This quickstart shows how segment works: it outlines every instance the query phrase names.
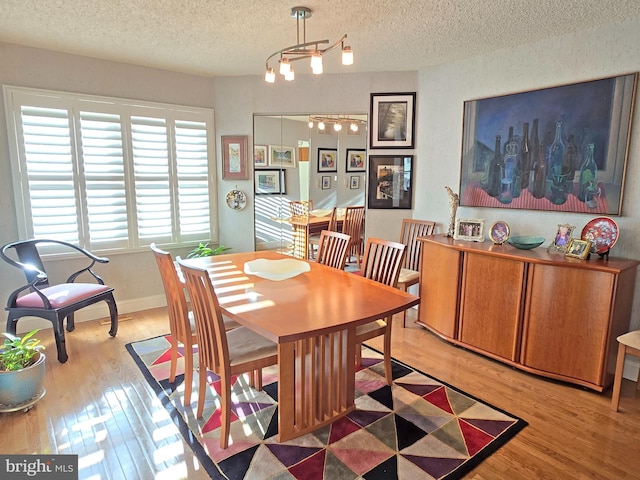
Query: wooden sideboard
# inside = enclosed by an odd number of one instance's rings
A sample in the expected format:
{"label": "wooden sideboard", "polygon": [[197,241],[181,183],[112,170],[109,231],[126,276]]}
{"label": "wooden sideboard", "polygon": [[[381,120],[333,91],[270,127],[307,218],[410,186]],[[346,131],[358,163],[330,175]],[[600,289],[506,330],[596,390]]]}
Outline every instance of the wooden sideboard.
{"label": "wooden sideboard", "polygon": [[638,261],[612,258],[607,260],[594,256],[587,260],[573,258],[538,247],[532,250],[519,250],[509,244],[497,245],[454,240],[441,234],[419,238],[422,247],[419,318],[418,323],[450,342],[532,373],[602,391],[612,384],[617,350],[616,336],[628,332]]}

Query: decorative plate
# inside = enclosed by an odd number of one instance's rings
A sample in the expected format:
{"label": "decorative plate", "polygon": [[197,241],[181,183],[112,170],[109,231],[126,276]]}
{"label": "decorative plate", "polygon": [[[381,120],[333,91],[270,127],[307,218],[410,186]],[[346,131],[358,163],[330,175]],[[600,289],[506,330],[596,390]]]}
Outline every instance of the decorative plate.
{"label": "decorative plate", "polygon": [[247,201],[246,195],[243,191],[239,190],[231,190],[226,197],[226,202],[229,207],[235,210],[242,210],[246,205],[246,199]]}
{"label": "decorative plate", "polygon": [[310,265],[306,262],[300,260],[290,259],[280,259],[276,260],[268,259],[258,259],[250,261],[244,263],[244,273],[254,275],[262,278],[275,281],[285,280],[296,276],[302,273],[310,271]]}
{"label": "decorative plate", "polygon": [[615,221],[608,217],[597,217],[588,222],[582,230],[581,237],[584,240],[589,240],[593,243],[591,251],[593,253],[602,254],[607,252],[614,246],[617,241],[619,233],[618,227]]}

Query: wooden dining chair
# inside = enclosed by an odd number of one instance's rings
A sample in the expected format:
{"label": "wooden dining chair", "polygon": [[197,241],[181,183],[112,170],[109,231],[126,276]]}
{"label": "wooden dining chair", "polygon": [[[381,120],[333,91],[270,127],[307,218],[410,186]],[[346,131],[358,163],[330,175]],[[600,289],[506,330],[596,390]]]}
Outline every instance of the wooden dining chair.
{"label": "wooden dining chair", "polygon": [[293,216],[304,216],[308,215],[311,210],[313,210],[313,201],[311,200],[303,201],[300,200],[296,201],[289,201],[290,213]]}
{"label": "wooden dining chair", "polygon": [[350,240],[348,235],[333,231],[323,230],[320,235],[316,259],[317,263],[329,266],[340,270],[344,269],[346,262],[346,258]]}
{"label": "wooden dining chair", "polygon": [[[612,395],[611,410],[618,412],[623,374],[625,358],[627,354],[640,358],[640,330],[636,330],[624,334],[617,337],[618,345],[618,350]],[[640,370],[636,382],[636,389],[640,390]]]}
{"label": "wooden dining chair", "polygon": [[277,364],[278,358],[277,344],[257,334],[245,327],[240,327],[227,331],[224,326],[222,312],[208,272],[204,269],[190,266],[179,260],[179,264],[183,274],[194,314],[198,344],[198,370],[199,382],[197,418],[202,419],[207,385],[207,370],[212,371],[220,377],[221,417],[221,428],[220,447],[226,450],[229,442],[232,380],[235,376],[245,373],[256,376],[256,389],[262,389],[262,368]]}
{"label": "wooden dining chair", "polygon": [[[315,258],[314,251],[317,250],[320,240],[321,235],[310,235],[308,240],[309,246],[310,258]],[[331,231],[337,231],[337,209],[338,208],[334,207],[331,212],[328,225],[326,230]]]}
{"label": "wooden dining chair", "polygon": [[[183,345],[184,353],[184,406],[191,405],[191,398],[193,378],[193,346],[197,344],[197,340],[195,324],[193,313],[189,311],[184,289],[184,285],[180,280],[170,253],[162,250],[153,243],[149,245],[154,254],[159,269],[167,304],[169,320],[171,349],[169,382],[173,384],[176,375],[179,345]],[[237,323],[225,317],[225,329],[240,327]]]}
{"label": "wooden dining chair", "polygon": [[[421,243],[417,238],[432,234],[435,226],[435,222],[422,220],[410,219],[403,219],[400,242],[406,246],[405,256],[403,266],[400,271],[397,285],[400,290],[407,291],[409,287],[419,283],[420,276],[419,272],[421,255]],[[406,325],[406,310],[402,312],[403,318],[402,326]]]}
{"label": "wooden dining chair", "polygon": [[362,248],[364,226],[365,206],[358,206],[356,207],[347,207],[345,211],[345,215],[342,226],[342,233],[349,235],[351,237],[348,254],[349,259],[355,255],[357,267],[360,268],[361,264]]}
{"label": "wooden dining chair", "polygon": [[[362,276],[389,286],[396,287],[398,279],[403,262],[406,248],[404,244],[370,237],[366,243],[361,272]],[[361,343],[377,336],[384,335],[384,346],[383,350],[386,381],[388,385],[392,385],[391,356],[391,333],[392,317],[387,317],[356,327],[356,364],[361,365]]]}

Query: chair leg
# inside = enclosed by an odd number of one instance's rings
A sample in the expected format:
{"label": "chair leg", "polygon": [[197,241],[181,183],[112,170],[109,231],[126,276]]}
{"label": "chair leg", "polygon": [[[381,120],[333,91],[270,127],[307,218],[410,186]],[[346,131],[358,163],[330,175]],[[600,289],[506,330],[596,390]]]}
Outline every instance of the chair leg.
{"label": "chair leg", "polygon": [[66,328],[68,332],[71,332],[75,330],[74,313],[72,312],[67,315],[66,322],[67,327]]}
{"label": "chair leg", "polygon": [[12,312],[9,312],[7,321],[6,326],[6,333],[8,333],[15,336],[16,335],[17,323],[20,317],[14,317]]}
{"label": "chair leg", "polygon": [[184,399],[183,401],[185,406],[190,406],[191,402],[192,391],[193,375],[193,347],[190,345],[185,345],[184,361],[185,365],[184,380],[185,386],[184,395]]}
{"label": "chair leg", "polygon": [[112,293],[104,299],[108,305],[110,313],[111,325],[109,332],[109,336],[115,337],[117,333],[118,327],[118,315],[117,306],[114,298]]}
{"label": "chair leg", "polygon": [[64,329],[63,322],[64,318],[59,318],[52,320],[54,333],[58,357],[58,361],[61,363],[65,363],[68,359],[68,355],[66,349],[66,345]]}
{"label": "chair leg", "polygon": [[358,366],[362,365],[362,347],[361,343],[357,343],[355,347],[355,361]]}
{"label": "chair leg", "polygon": [[198,403],[196,416],[198,419],[202,419],[204,406],[205,396],[207,385],[206,379],[207,377],[207,369],[203,367],[202,363],[200,361],[198,370],[199,378],[199,382]]}
{"label": "chair leg", "polygon": [[220,445],[221,449],[227,449],[229,441],[231,402],[231,383],[229,378],[224,373],[221,377],[221,430]]}
{"label": "chair leg", "polygon": [[176,338],[173,335],[171,339],[170,363],[170,369],[169,382],[172,383],[175,381],[176,372],[177,368],[178,350],[178,343]]}
{"label": "chair leg", "polygon": [[615,373],[613,389],[612,397],[611,410],[618,412],[622,377],[624,366],[626,347],[620,343],[618,347],[618,352]]}
{"label": "chair leg", "polygon": [[387,327],[386,331],[384,335],[384,347],[383,351],[384,359],[385,374],[386,380],[388,385],[392,385],[393,380],[392,376],[391,357],[391,327],[392,319],[390,318],[385,319],[387,323]]}

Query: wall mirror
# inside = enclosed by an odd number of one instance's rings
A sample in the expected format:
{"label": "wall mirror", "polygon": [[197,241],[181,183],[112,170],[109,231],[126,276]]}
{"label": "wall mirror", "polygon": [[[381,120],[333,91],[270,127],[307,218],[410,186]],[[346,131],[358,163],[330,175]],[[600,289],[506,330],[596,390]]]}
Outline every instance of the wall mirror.
{"label": "wall mirror", "polygon": [[[292,115],[254,114],[253,133],[255,212],[255,250],[274,250],[300,257],[306,255],[305,251],[298,249],[302,243],[308,245],[307,239],[300,239],[301,227],[292,222],[292,209],[297,205],[290,202],[301,202],[308,208],[302,215],[308,217],[330,216],[334,206],[341,212],[348,206],[365,206],[367,125],[367,114],[298,114]],[[302,224],[306,221],[301,218],[297,222]],[[306,233],[314,234],[307,228]]]}

